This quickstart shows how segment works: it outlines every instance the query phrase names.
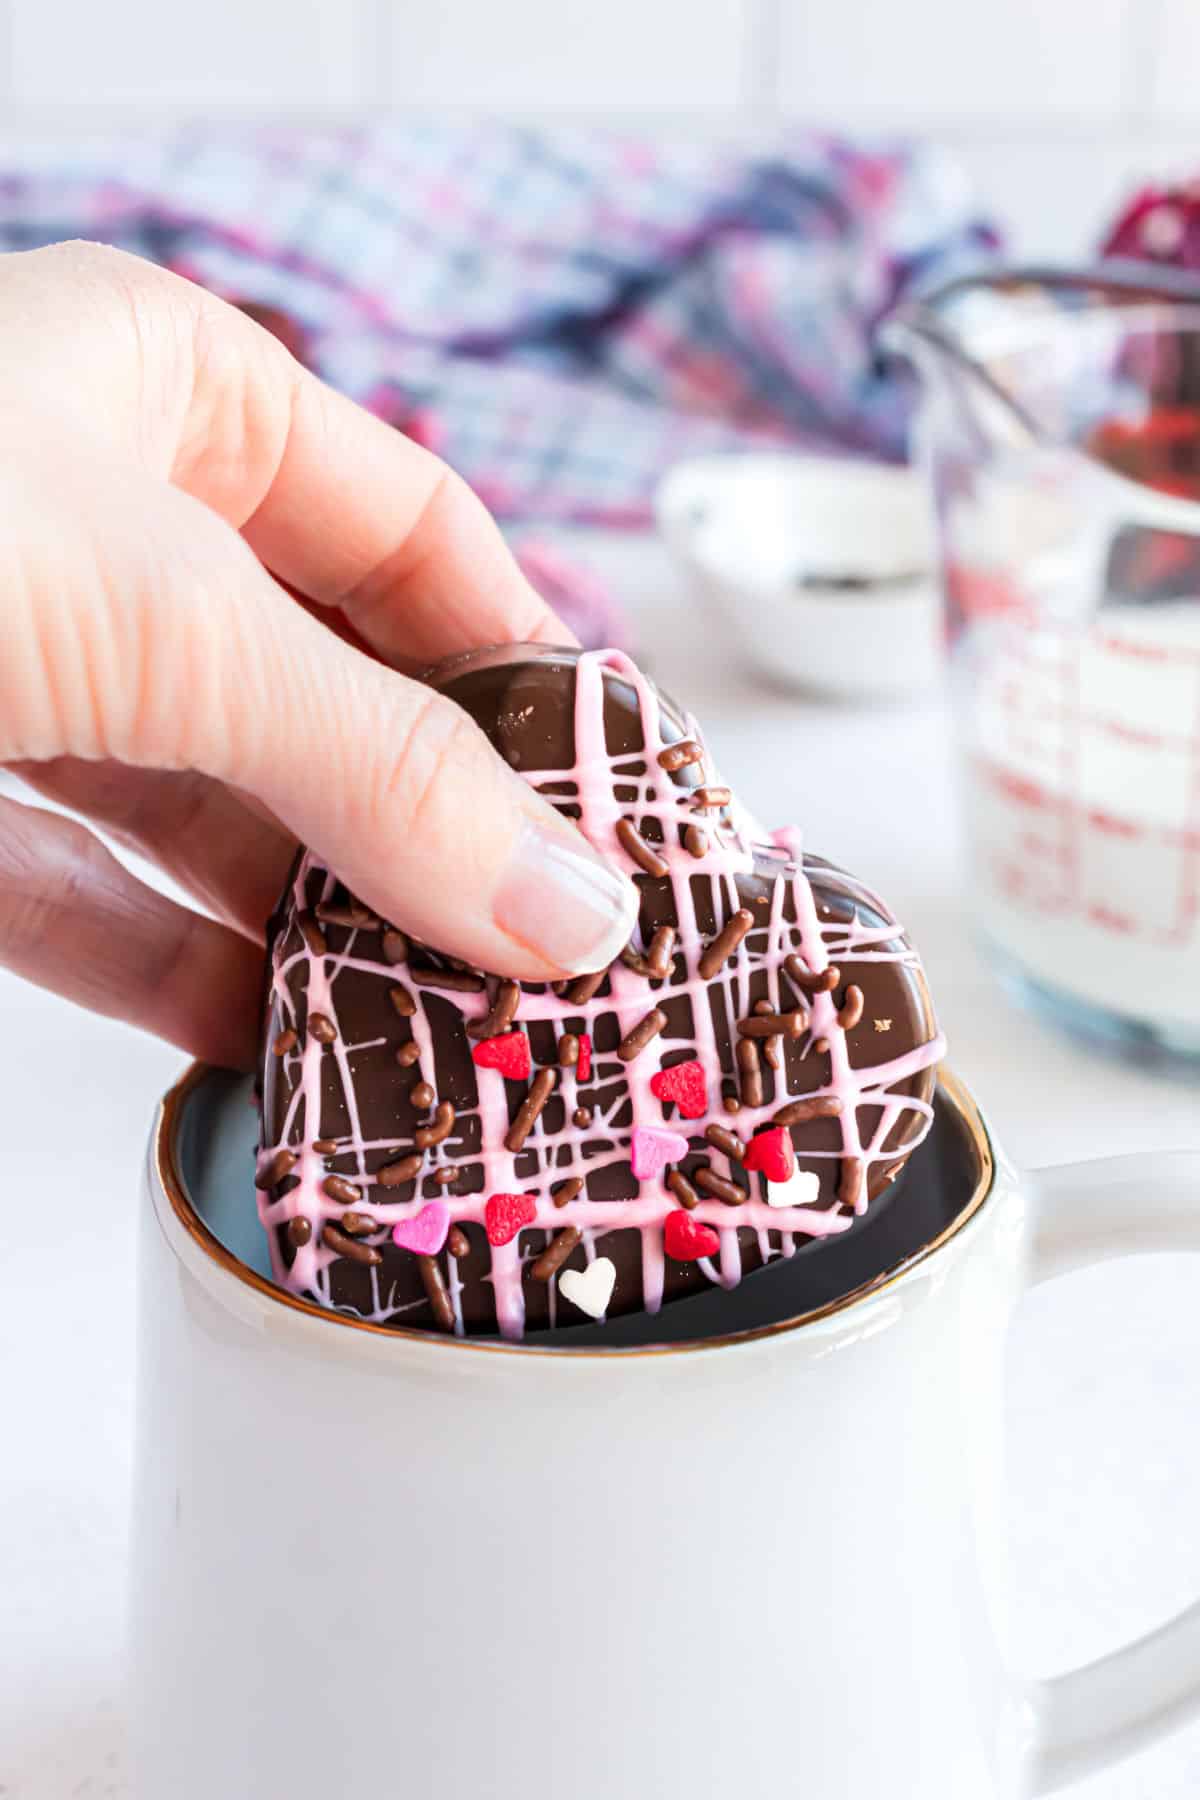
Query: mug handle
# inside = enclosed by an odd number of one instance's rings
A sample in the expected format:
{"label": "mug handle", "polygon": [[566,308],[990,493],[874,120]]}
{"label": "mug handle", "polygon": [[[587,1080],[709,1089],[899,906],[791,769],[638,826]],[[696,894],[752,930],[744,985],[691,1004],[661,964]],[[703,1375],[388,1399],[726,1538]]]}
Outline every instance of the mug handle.
{"label": "mug handle", "polygon": [[[1032,1684],[1034,1722],[1033,1793],[1049,1794],[1175,1731],[1200,1712],[1200,1604],[1193,1604],[1168,1623],[1114,1652],[1057,1678]],[[1200,1153],[1175,1152],[1111,1158],[1041,1170],[1029,1177],[1034,1199],[1030,1280],[1033,1285],[1112,1258],[1162,1251],[1200,1251]]]}

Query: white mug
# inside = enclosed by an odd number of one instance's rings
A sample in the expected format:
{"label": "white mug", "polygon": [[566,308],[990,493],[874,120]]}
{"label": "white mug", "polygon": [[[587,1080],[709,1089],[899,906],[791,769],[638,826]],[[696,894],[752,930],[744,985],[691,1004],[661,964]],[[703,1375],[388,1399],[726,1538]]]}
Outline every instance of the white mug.
{"label": "white mug", "polygon": [[805,1318],[721,1339],[654,1349],[575,1352],[393,1332],[329,1314],[276,1290],[217,1241],[184,1189],[177,1151],[205,1072],[193,1070],[167,1099],[151,1140],[142,1274],[134,1628],[135,1743],[142,1800],[546,1800],[566,1792],[575,1800],[1013,1800],[1055,1789],[1185,1722],[1200,1697],[1200,1607],[1104,1660],[1045,1684],[1023,1679],[1006,1655],[1005,1535],[1000,1474],[1001,1391],[1007,1322],[1023,1285],[1114,1255],[1200,1245],[1200,1156],[1137,1157],[1019,1177],[1004,1163],[969,1095],[948,1075],[942,1086],[975,1138],[983,1176],[954,1225],[895,1279]]}

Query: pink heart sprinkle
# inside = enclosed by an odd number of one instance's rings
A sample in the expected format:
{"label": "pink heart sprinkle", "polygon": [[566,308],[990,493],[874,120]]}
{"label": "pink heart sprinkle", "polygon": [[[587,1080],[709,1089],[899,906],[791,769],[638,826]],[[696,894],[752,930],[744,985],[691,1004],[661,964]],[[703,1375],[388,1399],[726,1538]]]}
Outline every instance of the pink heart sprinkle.
{"label": "pink heart sprinkle", "polygon": [[450,1228],[451,1216],[449,1207],[442,1201],[431,1201],[419,1213],[396,1224],[392,1234],[394,1243],[399,1247],[423,1255],[436,1255],[443,1247]]}
{"label": "pink heart sprinkle", "polygon": [[631,1162],[634,1175],[641,1180],[656,1177],[668,1163],[681,1159],[688,1152],[688,1139],[681,1134],[670,1130],[651,1127],[635,1127],[632,1133],[631,1150]]}

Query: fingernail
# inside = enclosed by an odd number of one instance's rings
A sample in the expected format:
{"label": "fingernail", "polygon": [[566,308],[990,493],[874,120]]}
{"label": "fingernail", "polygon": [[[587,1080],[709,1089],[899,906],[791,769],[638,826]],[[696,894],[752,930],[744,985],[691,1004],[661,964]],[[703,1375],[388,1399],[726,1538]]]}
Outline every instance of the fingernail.
{"label": "fingernail", "polygon": [[628,942],[637,918],[638,896],[633,884],[608,867],[576,832],[545,830],[528,822],[523,826],[511,864],[494,897],[494,920],[500,929],[565,973],[590,973],[606,967]]}

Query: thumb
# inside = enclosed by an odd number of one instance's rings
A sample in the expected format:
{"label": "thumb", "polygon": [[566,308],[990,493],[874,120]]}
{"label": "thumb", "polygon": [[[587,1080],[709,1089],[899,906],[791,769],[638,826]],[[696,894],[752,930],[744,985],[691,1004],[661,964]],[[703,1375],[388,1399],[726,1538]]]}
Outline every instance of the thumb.
{"label": "thumb", "polygon": [[503,762],[474,721],[452,701],[331,640],[331,634],[293,609],[285,634],[273,626],[277,679],[296,684],[301,705],[276,706],[269,733],[250,764],[233,778],[268,803],[360,898],[419,938],[493,973],[535,980],[605,968],[628,941],[637,916],[637,896],[632,884],[604,863],[579,832]]}
{"label": "thumb", "polygon": [[0,667],[0,760],[72,755],[164,768],[192,768],[234,784],[262,801],[366,903],[415,935],[494,973],[537,980],[604,967],[627,942],[638,910],[636,889],[597,855],[578,831],[505,764],[467,714],[443,696],[390,670],[338,639],[286,596],[233,529],[188,494],[132,473],[89,463],[65,470],[60,461],[41,481],[29,465],[0,492],[0,515],[16,565],[8,592],[17,626]]}

